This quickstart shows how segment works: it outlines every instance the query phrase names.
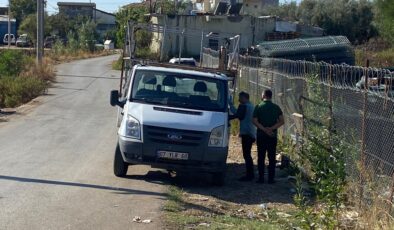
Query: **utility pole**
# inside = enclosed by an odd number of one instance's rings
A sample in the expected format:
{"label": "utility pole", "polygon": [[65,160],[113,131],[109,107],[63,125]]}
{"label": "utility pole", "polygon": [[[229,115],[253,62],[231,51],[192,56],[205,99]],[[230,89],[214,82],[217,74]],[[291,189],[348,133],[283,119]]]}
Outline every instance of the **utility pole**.
{"label": "utility pole", "polygon": [[43,55],[43,46],[44,26],[44,0],[37,0],[37,44],[36,51],[37,51],[36,55],[36,59],[37,65],[40,65],[41,67]]}
{"label": "utility pole", "polygon": [[10,49],[11,39],[11,35],[10,37],[11,31],[11,9],[10,11],[11,6],[10,2],[12,1],[9,0],[8,3],[8,49]]}

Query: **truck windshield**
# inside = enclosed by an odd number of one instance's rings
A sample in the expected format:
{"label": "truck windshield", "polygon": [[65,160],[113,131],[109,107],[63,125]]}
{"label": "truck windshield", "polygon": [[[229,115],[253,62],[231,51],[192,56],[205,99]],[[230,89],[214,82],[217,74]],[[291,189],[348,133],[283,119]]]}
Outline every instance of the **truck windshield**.
{"label": "truck windshield", "polygon": [[190,109],[214,111],[226,111],[226,99],[227,95],[226,86],[227,82],[222,80],[206,78],[197,75],[187,75],[169,72],[148,70],[136,70],[133,82],[131,97],[131,100],[136,101],[140,101],[145,103],[163,105],[173,107],[189,108]]}

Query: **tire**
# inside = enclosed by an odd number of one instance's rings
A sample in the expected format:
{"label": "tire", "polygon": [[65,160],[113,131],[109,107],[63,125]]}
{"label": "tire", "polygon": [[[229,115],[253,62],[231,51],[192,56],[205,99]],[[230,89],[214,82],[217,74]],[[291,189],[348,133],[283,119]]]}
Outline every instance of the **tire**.
{"label": "tire", "polygon": [[119,144],[117,144],[117,145],[114,156],[114,163],[113,168],[115,176],[120,177],[124,177],[127,173],[128,168],[128,164],[125,162],[124,162],[120,149]]}
{"label": "tire", "polygon": [[225,172],[216,172],[218,173],[213,173],[212,176],[212,184],[216,186],[223,186],[225,183]]}

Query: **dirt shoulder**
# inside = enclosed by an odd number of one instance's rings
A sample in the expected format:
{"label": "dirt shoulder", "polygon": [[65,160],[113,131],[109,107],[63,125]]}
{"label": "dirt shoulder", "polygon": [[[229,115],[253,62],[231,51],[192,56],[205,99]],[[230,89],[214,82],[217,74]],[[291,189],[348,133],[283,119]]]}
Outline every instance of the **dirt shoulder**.
{"label": "dirt shoulder", "polygon": [[[241,149],[240,142],[237,137],[232,137],[230,143],[230,148],[228,160],[228,168],[225,187],[215,187],[210,185],[210,180],[209,175],[177,175],[174,186],[169,189],[169,201],[164,208],[167,221],[167,229],[197,229],[209,227],[211,229],[279,229],[281,224],[277,217],[289,217],[295,209],[293,202],[293,185],[288,181],[286,172],[282,170],[277,169],[277,183],[273,184],[258,184],[254,181],[248,182],[239,182],[237,179],[243,175],[245,171]],[[254,145],[253,155],[255,166],[257,151]]]}

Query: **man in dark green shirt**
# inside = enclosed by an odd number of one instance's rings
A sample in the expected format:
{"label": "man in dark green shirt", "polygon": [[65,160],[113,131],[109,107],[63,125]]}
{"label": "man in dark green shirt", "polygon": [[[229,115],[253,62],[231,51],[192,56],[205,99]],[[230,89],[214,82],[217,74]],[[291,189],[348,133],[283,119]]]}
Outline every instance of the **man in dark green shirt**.
{"label": "man in dark green shirt", "polygon": [[255,107],[253,118],[253,122],[257,128],[257,136],[258,158],[258,162],[259,176],[258,183],[264,183],[264,179],[265,161],[266,152],[268,152],[269,165],[268,168],[268,183],[274,183],[276,160],[277,133],[277,129],[283,125],[284,123],[283,113],[279,106],[275,104],[271,101],[272,97],[272,90],[265,90],[262,97],[263,101]]}

